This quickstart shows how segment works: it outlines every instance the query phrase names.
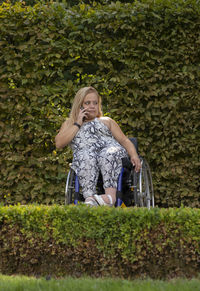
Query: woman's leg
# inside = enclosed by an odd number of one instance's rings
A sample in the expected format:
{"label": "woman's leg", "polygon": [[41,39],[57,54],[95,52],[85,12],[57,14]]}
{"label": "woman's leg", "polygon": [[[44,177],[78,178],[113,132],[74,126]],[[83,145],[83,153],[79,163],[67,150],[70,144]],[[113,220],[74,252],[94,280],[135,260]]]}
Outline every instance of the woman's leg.
{"label": "woman's leg", "polygon": [[96,156],[92,152],[80,151],[76,157],[76,171],[79,181],[80,185],[82,188],[82,192],[85,199],[92,196],[97,193],[96,192],[96,186],[99,174],[99,169],[98,169]]}
{"label": "woman's leg", "polygon": [[102,174],[105,192],[105,194],[100,196],[104,202],[110,205],[114,205],[116,201],[116,193],[119,174],[120,174],[122,166],[122,160],[123,152],[125,157],[124,149],[119,146],[110,146],[105,148],[99,153],[98,158],[98,163]]}

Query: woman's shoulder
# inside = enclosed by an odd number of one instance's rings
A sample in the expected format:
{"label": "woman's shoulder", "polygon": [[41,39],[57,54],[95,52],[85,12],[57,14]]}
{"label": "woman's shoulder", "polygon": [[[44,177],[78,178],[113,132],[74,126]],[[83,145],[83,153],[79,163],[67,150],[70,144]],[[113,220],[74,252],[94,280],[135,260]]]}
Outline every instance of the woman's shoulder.
{"label": "woman's shoulder", "polygon": [[100,121],[107,121],[111,120],[111,118],[107,116],[102,116],[98,118]]}
{"label": "woman's shoulder", "polygon": [[99,117],[98,120],[102,122],[110,129],[111,127],[112,119],[111,118],[106,116],[101,116],[103,117]]}

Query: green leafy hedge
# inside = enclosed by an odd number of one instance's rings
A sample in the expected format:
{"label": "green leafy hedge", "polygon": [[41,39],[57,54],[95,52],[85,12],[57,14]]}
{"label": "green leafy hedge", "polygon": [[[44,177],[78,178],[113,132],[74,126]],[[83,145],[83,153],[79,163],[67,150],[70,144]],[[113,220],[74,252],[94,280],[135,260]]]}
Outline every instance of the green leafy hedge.
{"label": "green leafy hedge", "polygon": [[83,4],[87,4],[92,6],[96,6],[99,4],[106,5],[111,4],[111,2],[131,3],[134,1],[130,0],[120,0],[122,1],[114,0],[100,0],[96,1],[92,0],[47,0],[49,1],[45,0],[0,0],[0,4],[7,3],[15,4],[16,3],[20,2],[24,5],[29,6],[33,6],[39,4],[37,3],[45,4],[60,3],[64,5],[66,6],[64,7],[71,7],[82,3]]}
{"label": "green leafy hedge", "polygon": [[54,138],[62,122],[68,115],[75,92],[82,86],[91,85],[97,88],[102,96],[104,113],[115,119],[127,135],[138,137],[140,154],[147,159],[152,170],[156,205],[163,207],[168,207],[186,205],[199,208],[199,106],[200,102],[199,93],[200,14],[199,5],[196,1],[158,1],[145,1],[125,4],[118,2],[107,5],[98,5],[94,8],[82,3],[67,9],[59,3],[44,5],[39,3],[32,8],[19,3],[14,5],[4,4],[0,7],[0,119],[0,146],[1,150],[0,199],[6,203],[28,203],[35,202],[47,204],[54,203],[63,203],[66,174],[72,157],[70,149],[55,151]]}
{"label": "green leafy hedge", "polygon": [[90,208],[83,205],[77,206],[36,206],[13,206],[0,208],[0,246],[1,250],[0,263],[0,272],[4,274],[19,274],[34,275],[75,276],[88,275],[97,277],[102,276],[109,276],[127,278],[136,278],[140,276],[161,279],[177,276],[192,277],[198,275],[200,264],[200,251],[199,247],[200,239],[200,210],[188,208],[172,209],[162,209],[154,208],[149,211],[145,208],[110,208],[106,207]]}

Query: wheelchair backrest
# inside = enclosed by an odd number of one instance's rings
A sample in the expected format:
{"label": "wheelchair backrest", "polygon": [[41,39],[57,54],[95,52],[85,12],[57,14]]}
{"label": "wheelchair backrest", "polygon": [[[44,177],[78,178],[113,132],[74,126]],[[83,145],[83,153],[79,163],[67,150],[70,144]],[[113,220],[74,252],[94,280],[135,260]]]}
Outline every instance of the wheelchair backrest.
{"label": "wheelchair backrest", "polygon": [[138,145],[137,138],[131,137],[129,139],[134,145],[136,149],[136,150],[138,154]]}

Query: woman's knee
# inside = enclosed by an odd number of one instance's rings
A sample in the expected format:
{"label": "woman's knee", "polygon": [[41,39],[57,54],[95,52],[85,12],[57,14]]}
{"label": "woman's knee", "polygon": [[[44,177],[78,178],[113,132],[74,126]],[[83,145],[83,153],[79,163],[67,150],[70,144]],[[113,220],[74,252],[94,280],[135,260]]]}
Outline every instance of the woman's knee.
{"label": "woman's knee", "polygon": [[103,149],[102,150],[99,154],[98,157],[98,163],[101,165],[111,162],[110,163],[116,162],[121,164],[121,157],[122,155],[121,148],[116,146],[110,146]]}

